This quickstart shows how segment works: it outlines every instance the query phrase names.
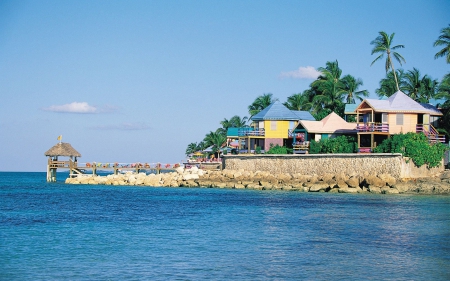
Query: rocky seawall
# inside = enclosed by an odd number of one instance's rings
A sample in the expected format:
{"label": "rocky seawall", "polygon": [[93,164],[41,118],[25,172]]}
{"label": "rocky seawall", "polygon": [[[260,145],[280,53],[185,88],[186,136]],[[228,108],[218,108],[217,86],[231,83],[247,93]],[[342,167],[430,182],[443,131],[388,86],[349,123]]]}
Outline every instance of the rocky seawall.
{"label": "rocky seawall", "polygon": [[366,171],[361,174],[331,174],[327,173],[320,175],[312,174],[308,175],[297,173],[273,173],[265,171],[247,171],[243,169],[237,170],[226,169],[221,171],[200,170],[195,167],[190,169],[177,168],[176,172],[159,174],[131,173],[102,176],[83,175],[65,180],[67,184],[88,184],[121,185],[164,187],[189,187],[224,188],[267,190],[279,190],[309,192],[367,193],[384,194],[450,194],[450,170],[445,170],[431,177],[416,179],[399,179],[387,173],[373,174]]}

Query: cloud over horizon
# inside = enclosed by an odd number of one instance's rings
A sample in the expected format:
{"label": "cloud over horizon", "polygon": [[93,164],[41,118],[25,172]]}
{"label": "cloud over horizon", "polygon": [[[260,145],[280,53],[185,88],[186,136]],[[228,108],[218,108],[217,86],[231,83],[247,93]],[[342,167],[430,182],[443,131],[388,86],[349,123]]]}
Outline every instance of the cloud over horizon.
{"label": "cloud over horizon", "polygon": [[321,73],[311,66],[307,66],[305,67],[301,67],[297,70],[285,72],[282,72],[280,75],[281,78],[285,78],[304,79],[317,79],[321,74]]}
{"label": "cloud over horizon", "polygon": [[52,105],[46,108],[43,108],[44,111],[48,111],[60,113],[69,113],[86,114],[105,113],[117,111],[117,107],[109,105],[105,106],[106,107],[102,109],[95,106],[91,106],[86,102],[72,102],[72,103],[60,105]]}

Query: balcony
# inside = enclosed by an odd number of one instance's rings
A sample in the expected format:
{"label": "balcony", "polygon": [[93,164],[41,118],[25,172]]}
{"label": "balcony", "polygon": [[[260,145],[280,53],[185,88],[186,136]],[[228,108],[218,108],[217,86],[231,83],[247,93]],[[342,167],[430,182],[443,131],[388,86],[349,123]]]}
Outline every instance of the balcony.
{"label": "balcony", "polygon": [[358,123],[356,128],[358,132],[381,132],[388,133],[389,131],[389,124],[383,123],[368,123],[360,124]]}
{"label": "balcony", "polygon": [[238,131],[238,135],[239,137],[252,136],[265,136],[265,130],[263,129],[245,128],[239,128]]}

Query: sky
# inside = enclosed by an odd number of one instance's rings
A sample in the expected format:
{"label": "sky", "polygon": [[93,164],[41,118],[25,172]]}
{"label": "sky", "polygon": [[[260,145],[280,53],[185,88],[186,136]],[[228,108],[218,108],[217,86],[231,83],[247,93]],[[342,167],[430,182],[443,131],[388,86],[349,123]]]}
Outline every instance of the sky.
{"label": "sky", "polygon": [[188,143],[201,141],[206,134],[217,129],[224,118],[229,119],[234,115],[249,116],[248,107],[259,95],[270,93],[284,103],[289,95],[305,91],[317,75],[317,68],[324,67],[327,61],[338,61],[344,75],[349,74],[362,79],[372,98],[376,98],[375,91],[385,74],[384,60],[371,65],[376,56],[371,54],[372,42],[381,30],[394,35],[393,45],[402,44],[406,48],[398,50],[406,60],[405,65],[394,64],[395,68],[410,70],[414,67],[435,79],[441,80],[450,69],[444,58],[433,59],[439,48],[432,46],[442,29],[450,24],[450,0],[441,0],[294,1],[171,1],[70,1],[17,1],[1,0],[0,5],[0,171],[46,171],[47,158],[43,154],[58,142],[57,137],[62,134],[62,141],[70,143],[82,156],[79,162],[121,162],[178,163],[186,159],[185,152]]}

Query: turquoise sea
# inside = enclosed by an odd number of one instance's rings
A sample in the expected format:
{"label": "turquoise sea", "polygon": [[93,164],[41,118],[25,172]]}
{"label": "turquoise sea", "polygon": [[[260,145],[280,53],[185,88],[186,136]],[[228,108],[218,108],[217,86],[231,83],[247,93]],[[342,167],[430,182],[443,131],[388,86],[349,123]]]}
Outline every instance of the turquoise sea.
{"label": "turquoise sea", "polygon": [[114,186],[66,185],[62,182],[66,175],[58,175],[59,183],[45,183],[46,173],[18,173],[0,172],[0,280],[450,280],[450,196],[363,195],[194,188],[165,188]]}

